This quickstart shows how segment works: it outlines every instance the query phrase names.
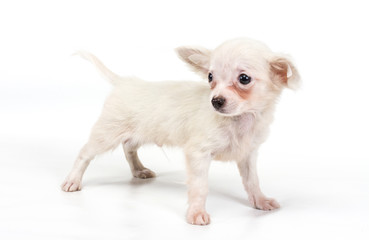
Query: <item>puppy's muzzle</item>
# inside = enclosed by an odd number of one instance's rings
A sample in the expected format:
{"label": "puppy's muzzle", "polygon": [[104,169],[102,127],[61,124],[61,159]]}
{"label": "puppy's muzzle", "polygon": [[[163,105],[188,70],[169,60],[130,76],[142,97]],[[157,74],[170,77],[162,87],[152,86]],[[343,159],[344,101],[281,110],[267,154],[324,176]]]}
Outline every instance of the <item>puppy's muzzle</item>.
{"label": "puppy's muzzle", "polygon": [[214,97],[211,101],[214,108],[217,110],[221,109],[223,105],[224,105],[226,100],[222,97]]}

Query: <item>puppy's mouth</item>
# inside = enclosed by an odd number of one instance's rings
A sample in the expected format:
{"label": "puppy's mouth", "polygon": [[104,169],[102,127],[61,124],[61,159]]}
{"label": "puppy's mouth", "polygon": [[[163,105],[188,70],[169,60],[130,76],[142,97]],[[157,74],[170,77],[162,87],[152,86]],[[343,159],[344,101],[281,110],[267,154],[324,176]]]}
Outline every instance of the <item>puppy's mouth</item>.
{"label": "puppy's mouth", "polygon": [[220,108],[218,109],[214,108],[215,111],[219,114],[223,116],[231,117],[239,115],[238,113],[231,111],[230,111],[225,108]]}
{"label": "puppy's mouth", "polygon": [[218,113],[223,115],[224,114],[229,114],[223,109],[218,109],[214,108],[215,111],[218,112]]}

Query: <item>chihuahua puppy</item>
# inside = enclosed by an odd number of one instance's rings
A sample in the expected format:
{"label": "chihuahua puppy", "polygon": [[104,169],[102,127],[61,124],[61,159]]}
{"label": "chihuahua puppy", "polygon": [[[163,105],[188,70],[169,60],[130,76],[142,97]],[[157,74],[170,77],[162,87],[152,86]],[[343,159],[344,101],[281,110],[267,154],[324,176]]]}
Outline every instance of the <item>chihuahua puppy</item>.
{"label": "chihuahua puppy", "polygon": [[187,220],[189,224],[206,225],[210,223],[210,218],[204,207],[208,191],[207,177],[211,160],[236,161],[249,200],[253,207],[263,210],[272,210],[280,207],[277,201],[264,195],[260,189],[256,166],[258,148],[267,138],[269,126],[272,122],[276,101],[284,88],[295,89],[299,84],[300,80],[298,71],[289,58],[284,55],[273,52],[261,42],[248,39],[235,39],[223,43],[213,51],[196,47],[180,47],[176,49],[180,58],[207,81],[203,82],[147,82],[139,79],[119,76],[107,69],[94,55],[84,52],[78,52],[82,57],[93,63],[102,74],[114,87],[104,106],[101,115],[92,129],[89,140],[82,148],[71,171],[62,185],[63,191],[70,192],[81,190],[82,177],[91,160],[97,155],[113,149],[121,144],[134,177],[145,179],[155,177],[155,173],[143,165],[137,155],[138,148],[144,144],[154,143],[159,146],[180,146],[185,152],[188,177],[188,203]]}

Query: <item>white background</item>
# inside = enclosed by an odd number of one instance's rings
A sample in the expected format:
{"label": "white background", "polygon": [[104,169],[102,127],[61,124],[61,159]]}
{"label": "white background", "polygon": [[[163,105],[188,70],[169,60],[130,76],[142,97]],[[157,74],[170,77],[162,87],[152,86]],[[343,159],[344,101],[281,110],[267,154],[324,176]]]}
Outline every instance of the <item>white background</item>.
{"label": "white background", "polygon": [[[0,7],[0,239],[7,239],[282,239],[369,239],[369,166],[368,143],[369,61],[368,8],[363,1],[162,1],[1,1]],[[210,191],[207,208],[212,218],[211,225],[204,227],[192,226],[185,223],[186,197],[184,159],[180,150],[164,148],[167,156],[158,147],[148,146],[140,149],[139,154],[144,163],[159,175],[151,181],[133,180],[120,148],[97,158],[86,172],[82,192],[63,193],[59,186],[68,172],[80,148],[87,139],[91,127],[98,116],[110,87],[96,72],[89,63],[71,55],[76,50],[83,49],[93,52],[108,66],[120,75],[135,75],[151,81],[190,79],[200,81],[176,56],[173,50],[176,46],[193,44],[213,48],[227,39],[243,36],[262,40],[274,50],[291,54],[294,58],[302,76],[303,88],[297,92],[285,91],[280,101],[269,140],[262,147],[258,165],[262,188],[267,195],[276,198],[282,206],[278,211],[264,212],[250,208],[234,163],[213,163],[210,173]]]}

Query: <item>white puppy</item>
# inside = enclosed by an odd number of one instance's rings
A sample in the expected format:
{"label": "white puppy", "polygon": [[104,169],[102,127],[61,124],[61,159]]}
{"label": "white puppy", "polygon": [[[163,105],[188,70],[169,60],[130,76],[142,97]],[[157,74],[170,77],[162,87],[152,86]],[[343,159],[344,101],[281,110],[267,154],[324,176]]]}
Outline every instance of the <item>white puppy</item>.
{"label": "white puppy", "polygon": [[178,146],[183,148],[186,156],[188,179],[188,202],[187,221],[192,224],[205,225],[210,223],[210,218],[205,209],[205,203],[208,191],[207,177],[211,160],[236,161],[251,204],[257,209],[270,210],[278,208],[279,204],[274,199],[268,198],[260,190],[256,167],[256,163],[258,148],[267,138],[269,126],[272,121],[276,101],[284,88],[296,88],[299,83],[299,75],[295,67],[286,56],[274,53],[262,43],[248,39],[235,39],[224,43],[212,51],[201,48],[181,47],[177,49],[180,58],[194,70],[209,80],[205,82],[148,82],[134,78],[120,77],[109,70],[92,54],[81,52],[81,56],[95,64],[102,74],[114,85],[114,89],[106,101],[101,115],[92,130],[89,140],[81,150],[70,173],[62,185],[63,190],[69,192],[80,190],[82,177],[91,160],[97,155],[122,145],[134,177],[143,178],[155,178],[155,173],[143,166],[137,155],[137,150],[142,144],[153,143],[159,146]]}

